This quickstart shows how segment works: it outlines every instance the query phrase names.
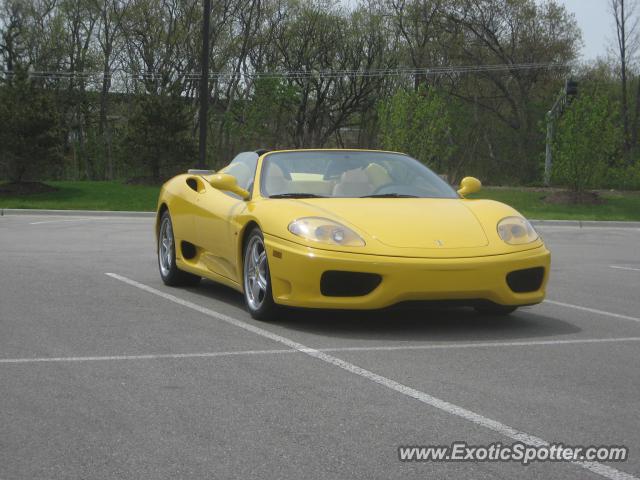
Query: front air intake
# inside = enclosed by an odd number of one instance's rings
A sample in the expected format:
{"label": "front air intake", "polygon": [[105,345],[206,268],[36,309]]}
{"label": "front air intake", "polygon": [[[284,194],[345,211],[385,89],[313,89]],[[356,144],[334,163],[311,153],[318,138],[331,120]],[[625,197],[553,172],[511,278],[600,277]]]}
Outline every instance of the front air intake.
{"label": "front air intake", "polygon": [[544,267],[537,267],[514,271],[509,273],[506,278],[508,285],[513,292],[520,293],[534,292],[540,289],[543,281],[545,272]]}
{"label": "front air intake", "polygon": [[327,271],[322,274],[320,287],[322,295],[333,297],[354,297],[366,295],[370,293],[380,284],[382,279],[380,275],[376,274],[359,272],[335,271]]}

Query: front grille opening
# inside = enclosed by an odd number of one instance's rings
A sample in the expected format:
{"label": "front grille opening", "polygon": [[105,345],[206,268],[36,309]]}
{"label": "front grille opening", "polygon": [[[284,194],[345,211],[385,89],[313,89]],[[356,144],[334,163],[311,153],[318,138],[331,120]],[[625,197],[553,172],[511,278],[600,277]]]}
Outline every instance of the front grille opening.
{"label": "front grille opening", "polygon": [[533,292],[539,290],[543,281],[545,272],[544,267],[537,267],[533,268],[525,269],[511,272],[506,276],[507,283],[511,290],[517,293]]}
{"label": "front grille opening", "polygon": [[382,278],[377,274],[358,272],[336,271],[325,271],[321,277],[321,292],[323,296],[340,297],[353,297],[366,295],[373,291],[381,282]]}

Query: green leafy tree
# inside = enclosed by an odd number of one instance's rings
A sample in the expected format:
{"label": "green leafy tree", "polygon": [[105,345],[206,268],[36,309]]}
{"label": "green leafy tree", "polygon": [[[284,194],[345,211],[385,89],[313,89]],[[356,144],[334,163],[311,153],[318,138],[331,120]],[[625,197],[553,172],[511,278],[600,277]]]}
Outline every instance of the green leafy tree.
{"label": "green leafy tree", "polygon": [[572,103],[559,122],[554,147],[553,177],[555,181],[570,188],[578,201],[582,192],[599,184],[606,171],[619,157],[621,152],[623,137],[617,120],[619,116],[618,105],[612,102],[609,97],[597,92],[590,93],[586,92]]}
{"label": "green leafy tree", "polygon": [[382,148],[407,153],[440,172],[447,170],[454,150],[451,134],[450,116],[444,98],[432,89],[420,88],[417,92],[400,89],[388,100],[379,104],[380,140]]}
{"label": "green leafy tree", "polygon": [[196,152],[195,143],[191,133],[192,115],[183,98],[176,96],[145,95],[139,98],[129,121],[129,128],[126,139],[126,145],[130,154],[129,163],[151,174],[152,179],[159,180],[165,174],[174,174],[186,165],[193,165]]}
{"label": "green leafy tree", "polygon": [[9,180],[15,182],[45,178],[50,175],[62,163],[60,119],[55,101],[51,92],[38,87],[23,74],[17,74],[5,84],[0,86],[0,166]]}
{"label": "green leafy tree", "polygon": [[294,127],[294,120],[291,112],[297,101],[298,94],[296,88],[277,78],[258,78],[255,82],[252,94],[246,101],[236,102],[233,114],[233,122],[228,122],[227,126],[231,131],[231,136],[235,139],[236,147],[243,149],[254,149],[258,147],[277,147],[290,146],[293,141],[291,133]]}

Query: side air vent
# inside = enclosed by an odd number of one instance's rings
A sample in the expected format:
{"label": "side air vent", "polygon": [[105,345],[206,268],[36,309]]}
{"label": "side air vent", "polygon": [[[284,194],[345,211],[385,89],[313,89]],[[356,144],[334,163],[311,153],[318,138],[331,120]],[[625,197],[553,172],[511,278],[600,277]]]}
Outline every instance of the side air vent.
{"label": "side air vent", "polygon": [[187,260],[192,259],[196,256],[196,249],[195,245],[191,243],[186,241],[182,241],[181,244],[181,249],[182,257]]}
{"label": "side air vent", "polygon": [[186,181],[187,185],[193,190],[197,192],[199,189],[198,183],[196,179],[194,178],[188,178]]}
{"label": "side air vent", "polygon": [[544,267],[537,267],[533,268],[525,269],[511,272],[506,276],[507,283],[511,290],[517,293],[533,292],[539,290],[542,284],[545,272]]}
{"label": "side air vent", "polygon": [[321,292],[323,296],[342,297],[350,297],[363,296],[370,293],[380,284],[382,279],[380,275],[376,274],[358,272],[336,271],[325,271],[321,277]]}

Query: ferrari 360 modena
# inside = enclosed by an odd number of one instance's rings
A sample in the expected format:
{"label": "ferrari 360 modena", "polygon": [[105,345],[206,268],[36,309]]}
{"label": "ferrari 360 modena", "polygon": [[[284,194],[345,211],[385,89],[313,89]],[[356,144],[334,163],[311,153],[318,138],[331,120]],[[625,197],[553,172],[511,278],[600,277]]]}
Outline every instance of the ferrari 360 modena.
{"label": "ferrari 360 modena", "polygon": [[203,277],[242,291],[248,311],[256,319],[271,319],[282,306],[337,309],[378,309],[405,302],[428,301],[473,307],[483,314],[506,315],[519,307],[543,301],[550,267],[550,253],[531,224],[517,210],[496,201],[465,198],[481,188],[480,180],[466,176],[457,191],[432,170],[405,154],[375,150],[319,149],[244,152],[220,171],[191,170],[164,183],[158,201],[156,229],[159,268],[162,281],[169,286],[194,285]]}

